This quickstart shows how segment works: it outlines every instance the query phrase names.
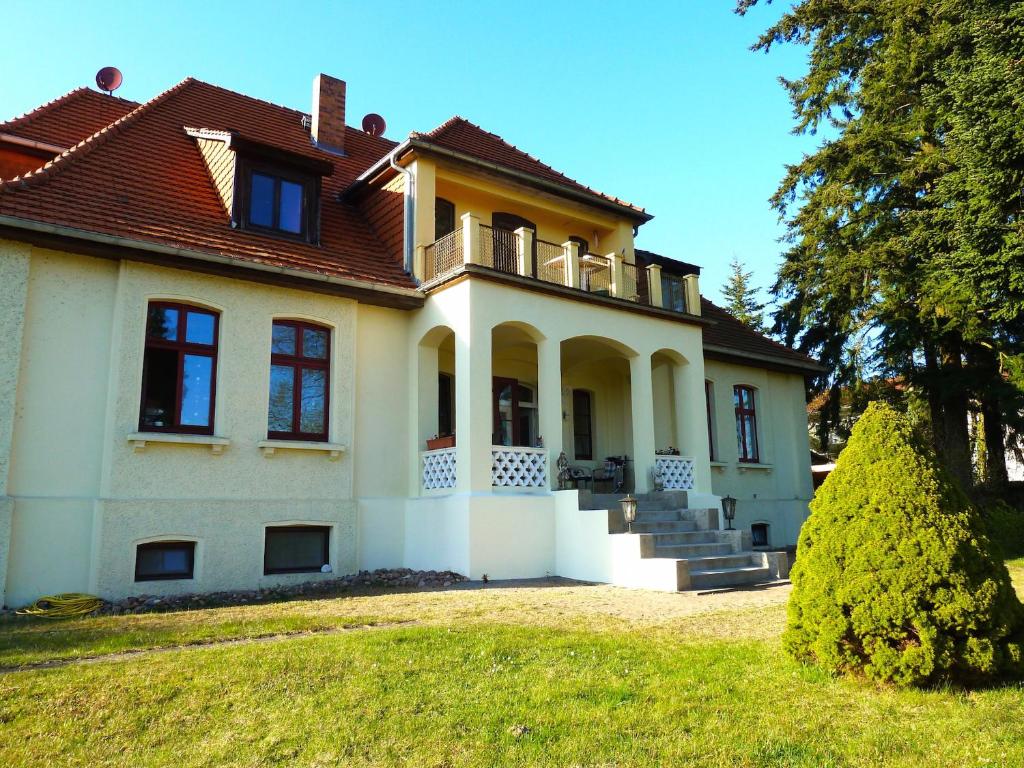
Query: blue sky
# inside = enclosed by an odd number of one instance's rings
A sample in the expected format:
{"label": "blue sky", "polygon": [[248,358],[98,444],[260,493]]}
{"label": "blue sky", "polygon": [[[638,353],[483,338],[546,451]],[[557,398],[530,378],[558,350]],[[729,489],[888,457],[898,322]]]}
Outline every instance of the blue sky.
{"label": "blue sky", "polygon": [[347,80],[349,124],[371,111],[385,115],[391,139],[433,127],[457,112],[586,184],[646,207],[656,218],[641,228],[638,246],[704,266],[703,292],[715,300],[733,254],[743,260],[761,287],[772,283],[779,259],[781,226],[767,202],[787,164],[813,148],[813,138],[791,136],[792,111],[777,77],[802,71],[804,51],[780,48],[765,56],[748,48],[788,3],[756,8],[744,19],[733,14],[731,0],[607,3],[559,2],[334,2],[146,2],[96,3],[4,0],[5,27],[23,34],[7,35],[0,53],[0,120],[20,114],[75,87],[93,84],[94,73],[105,64],[119,67],[126,77],[118,95],[142,101],[189,75],[282,105],[309,110],[312,76],[321,71]]}

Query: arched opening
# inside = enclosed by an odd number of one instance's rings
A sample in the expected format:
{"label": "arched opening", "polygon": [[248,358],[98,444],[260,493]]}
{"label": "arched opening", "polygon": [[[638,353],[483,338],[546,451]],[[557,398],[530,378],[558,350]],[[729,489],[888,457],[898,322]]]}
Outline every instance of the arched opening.
{"label": "arched opening", "polygon": [[453,447],[456,421],[455,399],[456,393],[455,362],[455,333],[446,326],[438,326],[427,332],[420,340],[417,371],[419,397],[418,410],[419,438],[420,450],[429,450],[446,447]]}
{"label": "arched opening", "polygon": [[636,352],[625,345],[603,337],[581,336],[563,341],[561,345],[561,362],[562,446],[570,465],[570,485],[599,492],[611,492],[634,489],[635,477],[631,396],[631,374],[630,359],[636,357]]}
{"label": "arched opening", "polygon": [[544,338],[535,328],[524,323],[510,322],[495,326],[492,331],[492,446],[541,447],[543,437],[540,432],[539,407],[538,342]]}

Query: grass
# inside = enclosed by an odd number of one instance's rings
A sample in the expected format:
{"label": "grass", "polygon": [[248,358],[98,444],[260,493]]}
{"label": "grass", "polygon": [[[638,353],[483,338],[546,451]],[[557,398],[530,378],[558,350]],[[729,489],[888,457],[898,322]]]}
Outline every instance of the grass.
{"label": "grass", "polygon": [[[662,595],[605,587],[557,586],[548,588],[459,590],[376,594],[174,614],[116,617],[47,624],[37,621],[0,622],[0,666],[273,634],[311,632],[269,642],[215,645],[14,672],[0,676],[0,766],[134,766],[480,766],[513,765],[606,766],[1024,766],[1024,689],[1012,685],[981,691],[902,691],[829,676],[794,663],[780,652],[778,637],[784,618],[784,590],[705,597]],[[1019,587],[1024,577],[1024,559],[1009,564]]]}

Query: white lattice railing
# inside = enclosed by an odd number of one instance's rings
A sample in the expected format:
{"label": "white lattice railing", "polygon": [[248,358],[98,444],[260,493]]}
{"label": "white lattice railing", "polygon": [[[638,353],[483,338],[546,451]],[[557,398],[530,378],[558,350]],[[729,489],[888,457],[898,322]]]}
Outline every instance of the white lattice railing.
{"label": "white lattice railing", "polygon": [[492,487],[523,487],[544,488],[548,487],[547,472],[547,452],[544,448],[492,446]]}
{"label": "white lattice railing", "polygon": [[655,457],[655,473],[660,473],[663,481],[663,488],[667,490],[692,490],[694,486],[694,459],[689,457],[666,455]]}
{"label": "white lattice railing", "polygon": [[456,483],[456,449],[452,447],[422,452],[423,465],[422,478],[423,490],[431,490],[441,488],[454,488]]}

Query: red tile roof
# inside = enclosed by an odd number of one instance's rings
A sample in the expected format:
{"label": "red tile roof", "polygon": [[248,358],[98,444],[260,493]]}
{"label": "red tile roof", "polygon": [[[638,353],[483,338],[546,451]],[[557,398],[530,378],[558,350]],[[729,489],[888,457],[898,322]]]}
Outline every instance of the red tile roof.
{"label": "red tile roof", "polygon": [[[315,149],[302,122],[303,114],[192,79],[188,79],[115,120],[37,171],[0,183],[0,214],[220,255],[239,260],[400,287],[414,287],[412,279],[401,269],[400,258],[388,252],[355,207],[335,201],[335,195],[394,146],[393,142],[347,127],[345,157]],[[334,164],[334,173],[323,180],[323,197],[319,246],[232,229],[195,140],[186,134],[185,126],[237,131],[249,139]]]}
{"label": "red tile roof", "polygon": [[459,152],[469,156],[539,178],[591,196],[597,197],[646,215],[644,209],[615,197],[607,195],[582,184],[559,172],[495,134],[489,132],[460,116],[454,116],[430,132],[411,134],[411,138],[419,138],[441,147]]}
{"label": "red tile roof", "polygon": [[12,134],[21,138],[66,148],[71,147],[127,114],[139,105],[135,102],[102,94],[87,88],[78,88],[21,116],[0,124],[0,133]]}
{"label": "red tile roof", "polygon": [[734,317],[728,311],[701,297],[702,316],[715,322],[703,329],[703,342],[705,347],[718,348],[731,351],[738,356],[751,355],[776,359],[782,365],[788,364],[803,368],[820,369],[819,364],[809,356],[785,346],[755,331]]}

